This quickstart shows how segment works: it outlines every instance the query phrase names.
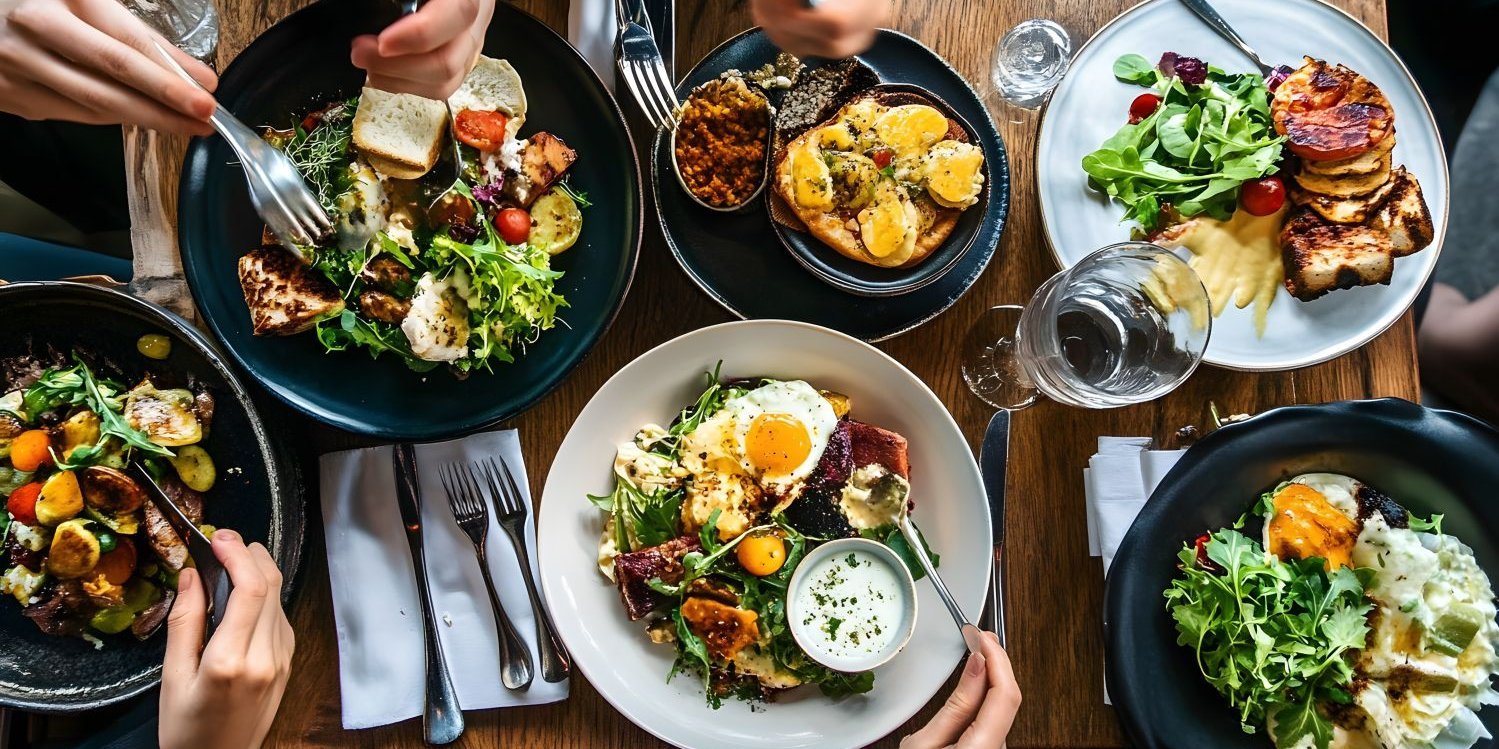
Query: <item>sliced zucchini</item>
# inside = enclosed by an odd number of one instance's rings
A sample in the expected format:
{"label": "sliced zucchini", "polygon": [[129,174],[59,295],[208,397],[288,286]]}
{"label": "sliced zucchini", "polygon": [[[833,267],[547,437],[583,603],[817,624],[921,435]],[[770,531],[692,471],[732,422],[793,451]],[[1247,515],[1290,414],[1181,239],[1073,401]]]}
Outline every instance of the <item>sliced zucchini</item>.
{"label": "sliced zucchini", "polygon": [[572,247],[580,236],[582,225],[582,214],[575,202],[565,191],[555,187],[532,203],[530,210],[532,226],[529,240],[532,244],[545,250],[551,255],[557,255]]}

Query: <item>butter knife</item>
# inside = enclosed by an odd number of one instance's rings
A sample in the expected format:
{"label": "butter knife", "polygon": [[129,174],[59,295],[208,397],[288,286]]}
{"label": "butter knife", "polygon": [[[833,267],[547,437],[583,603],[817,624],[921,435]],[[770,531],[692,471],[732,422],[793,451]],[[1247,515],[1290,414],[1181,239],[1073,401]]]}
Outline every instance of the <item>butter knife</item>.
{"label": "butter knife", "polygon": [[393,455],[396,495],[411,554],[422,614],[425,645],[426,697],[423,724],[426,743],[440,745],[454,742],[464,732],[464,719],[438,639],[436,619],[433,612],[427,579],[422,537],[421,501],[414,447],[409,442],[393,445]]}
{"label": "butter knife", "polygon": [[152,475],[140,461],[133,461],[130,467],[132,476],[144,487],[147,499],[154,504],[184,543],[202,582],[209,603],[208,620],[206,624],[205,634],[210,636],[222,620],[233,586],[226,570],[214,554],[210,540],[161,487]]}
{"label": "butter knife", "polygon": [[990,511],[993,548],[993,560],[990,595],[983,619],[989,628],[996,633],[1002,646],[1006,644],[1004,620],[1002,572],[1002,554],[1004,541],[1006,472],[1010,431],[1010,411],[1001,408],[991,419],[981,446],[979,463]]}

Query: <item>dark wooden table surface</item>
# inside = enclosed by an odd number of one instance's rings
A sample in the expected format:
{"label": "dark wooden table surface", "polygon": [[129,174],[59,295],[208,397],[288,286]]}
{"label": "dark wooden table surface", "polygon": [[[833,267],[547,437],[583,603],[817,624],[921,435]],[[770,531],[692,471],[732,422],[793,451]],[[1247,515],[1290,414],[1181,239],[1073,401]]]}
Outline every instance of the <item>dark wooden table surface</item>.
{"label": "dark wooden table surface", "polygon": [[[1103,584],[1099,560],[1088,556],[1080,471],[1101,435],[1151,435],[1167,441],[1179,426],[1204,423],[1210,398],[1231,412],[1255,412],[1286,404],[1382,396],[1419,397],[1414,339],[1408,315],[1372,343],[1335,361],[1290,373],[1246,374],[1205,367],[1177,392],[1155,403],[1113,411],[1083,411],[1044,402],[1015,416],[1009,477],[1006,578],[1009,649],[1025,698],[1009,747],[1111,747],[1123,744],[1115,715],[1101,702],[1102,650],[1100,618]],[[976,449],[990,411],[967,392],[957,369],[957,351],[969,321],[992,304],[1022,302],[1057,268],[1045,248],[1033,179],[1035,114],[993,109],[1010,153],[1014,188],[1010,220],[998,256],[970,294],[936,321],[879,346],[918,374],[946,403]],[[635,285],[618,322],[568,382],[533,409],[506,425],[519,429],[529,460],[536,498],[552,455],[582,406],[608,376],[649,348],[674,336],[730,317],[687,281],[649,221]],[[310,534],[302,587],[290,613],[299,638],[294,673],[268,746],[420,746],[419,720],[357,733],[340,729],[336,643],[321,535]],[[895,0],[894,27],[925,42],[982,89],[993,45],[1002,32],[1021,20],[1042,16],[1060,21],[1079,42],[1131,4],[1131,0]],[[127,132],[138,291],[189,312],[176,252],[176,184],[185,143],[175,138]],[[580,677],[567,701],[550,706],[470,713],[462,747],[596,749],[657,746],[659,742],[617,713]],[[751,25],[747,3],[734,0],[683,0],[678,3],[678,64],[683,70],[723,39]],[[264,29],[308,0],[263,0],[223,3],[220,69]],[[561,31],[567,27],[565,0],[522,0],[519,5]],[[1385,34],[1383,0],[1336,0],[1381,35]],[[940,706],[941,694],[903,729],[877,745],[890,746]],[[320,431],[314,441],[323,448],[348,443],[348,438]]]}

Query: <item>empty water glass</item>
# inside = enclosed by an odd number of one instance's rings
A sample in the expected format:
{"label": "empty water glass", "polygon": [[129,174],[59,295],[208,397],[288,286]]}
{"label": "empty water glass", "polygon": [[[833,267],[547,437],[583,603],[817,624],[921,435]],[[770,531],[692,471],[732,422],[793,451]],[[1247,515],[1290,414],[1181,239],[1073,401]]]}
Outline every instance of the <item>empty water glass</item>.
{"label": "empty water glass", "polygon": [[966,383],[978,397],[998,409],[1027,407],[1041,395],[1069,405],[1088,408],[1111,408],[1149,401],[1167,394],[1187,379],[1199,364],[1210,337],[1211,320],[1206,289],[1189,265],[1169,251],[1153,244],[1129,242],[1100,249],[1045,282],[1026,306],[1006,305],[990,309],[971,327],[964,345],[962,372]]}
{"label": "empty water glass", "polygon": [[1024,108],[1039,107],[1048,92],[1058,84],[1065,73],[1072,53],[1071,40],[1066,30],[1054,21],[1042,19],[1034,19],[1022,22],[1007,32],[996,45],[991,71],[991,79],[997,93],[1004,100]]}
{"label": "empty water glass", "polygon": [[202,62],[212,65],[219,38],[219,25],[216,7],[212,0],[122,0],[123,4],[134,14],[153,28],[172,44]]}

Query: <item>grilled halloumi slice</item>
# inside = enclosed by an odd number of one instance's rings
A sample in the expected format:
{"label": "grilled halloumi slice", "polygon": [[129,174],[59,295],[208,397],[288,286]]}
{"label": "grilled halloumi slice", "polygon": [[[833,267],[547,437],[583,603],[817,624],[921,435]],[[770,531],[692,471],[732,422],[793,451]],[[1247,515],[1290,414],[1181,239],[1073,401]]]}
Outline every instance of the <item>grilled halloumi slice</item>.
{"label": "grilled halloumi slice", "polygon": [[1390,193],[1368,222],[1370,227],[1383,232],[1389,237],[1392,253],[1397,257],[1403,257],[1419,251],[1429,245],[1434,239],[1434,224],[1418,181],[1401,167],[1392,177]]}
{"label": "grilled halloumi slice", "polygon": [[341,313],[346,306],[338,289],[317,271],[300,262],[288,251],[280,247],[261,247],[251,251],[238,260],[238,274],[243,294],[250,312],[254,335],[289,335],[305,331],[321,320]]}
{"label": "grilled halloumi slice", "polygon": [[1334,290],[1389,283],[1393,273],[1394,257],[1390,237],[1383,231],[1361,224],[1346,225],[1327,222],[1311,208],[1297,208],[1282,230],[1281,243],[1287,290],[1301,301],[1310,301]]}

